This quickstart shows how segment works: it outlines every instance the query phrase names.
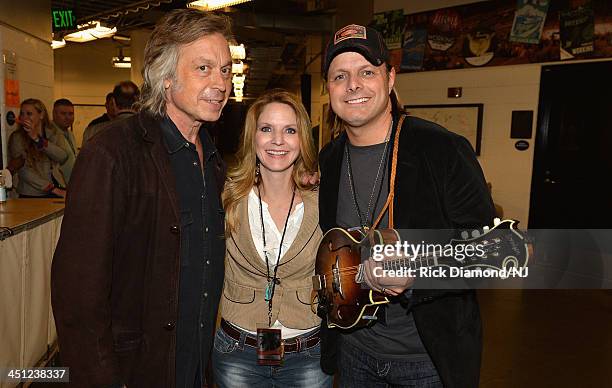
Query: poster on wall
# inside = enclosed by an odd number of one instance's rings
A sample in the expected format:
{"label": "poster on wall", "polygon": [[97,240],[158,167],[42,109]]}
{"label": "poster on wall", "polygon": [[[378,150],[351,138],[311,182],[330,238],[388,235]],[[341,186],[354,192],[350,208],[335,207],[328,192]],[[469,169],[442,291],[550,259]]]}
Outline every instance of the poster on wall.
{"label": "poster on wall", "polygon": [[395,10],[384,12],[374,14],[373,27],[382,34],[385,42],[389,50],[401,49],[402,47],[403,36],[405,24],[405,19],[402,8]]}
{"label": "poster on wall", "polygon": [[458,39],[461,29],[461,15],[454,9],[443,9],[437,11],[432,15],[430,25],[429,27],[428,42],[432,50],[442,51],[446,51],[453,47]]}
{"label": "poster on wall", "polygon": [[465,61],[472,66],[483,66],[489,63],[493,58],[495,54],[496,42],[495,38],[496,32],[485,26],[478,26],[477,28],[467,34],[466,35],[464,43],[464,51]]}
{"label": "poster on wall", "polygon": [[477,156],[479,156],[481,151],[481,144],[483,112],[484,104],[447,104],[445,105],[405,105],[404,107],[408,115],[421,118],[436,123],[453,132],[465,137],[471,144]]}
{"label": "poster on wall", "polygon": [[514,19],[509,41],[514,42],[538,44],[541,38],[549,6],[549,0],[518,0],[517,5],[517,10]]}
{"label": "poster on wall", "polygon": [[575,57],[591,53],[594,51],[594,35],[595,31],[594,12],[590,2],[585,2],[577,8],[560,12],[560,27],[561,49],[561,59],[571,59]]}
{"label": "poster on wall", "polygon": [[[502,66],[559,61],[563,52],[563,59],[579,58],[612,58],[612,0],[567,0],[563,1],[541,0],[494,0],[467,4],[405,16],[404,41],[399,72],[443,70],[488,66]],[[427,40],[424,49],[420,42],[425,34]]]}
{"label": "poster on wall", "polygon": [[4,50],[2,54],[2,58],[4,66],[4,99],[6,107],[20,107],[19,82],[17,75],[17,60],[15,52]]}
{"label": "poster on wall", "polygon": [[423,27],[417,27],[405,31],[404,36],[404,42],[402,52],[401,64],[400,69],[403,71],[418,70],[422,70],[427,40],[427,29]]}

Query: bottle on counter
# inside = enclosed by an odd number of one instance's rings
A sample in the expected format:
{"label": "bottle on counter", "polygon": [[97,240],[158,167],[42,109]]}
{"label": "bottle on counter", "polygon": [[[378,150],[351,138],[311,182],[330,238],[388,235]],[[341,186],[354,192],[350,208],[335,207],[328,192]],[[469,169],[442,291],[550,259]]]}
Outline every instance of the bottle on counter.
{"label": "bottle on counter", "polygon": [[7,193],[6,189],[5,178],[3,174],[3,171],[0,170],[0,203],[5,202],[6,202],[7,198]]}

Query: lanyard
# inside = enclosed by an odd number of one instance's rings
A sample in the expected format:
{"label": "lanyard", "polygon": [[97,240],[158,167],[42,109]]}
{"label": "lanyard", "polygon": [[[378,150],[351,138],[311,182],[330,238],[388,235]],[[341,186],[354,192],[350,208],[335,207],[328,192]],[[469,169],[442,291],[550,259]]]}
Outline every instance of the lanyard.
{"label": "lanyard", "polygon": [[285,222],[281,239],[279,246],[277,260],[273,272],[273,276],[270,278],[270,272],[267,248],[265,233],[265,228],[263,216],[263,209],[259,184],[258,186],[259,208],[262,231],[263,249],[266,263],[267,275],[267,280],[268,282],[265,291],[265,299],[268,303],[268,313],[269,327],[271,326],[272,308],[272,301],[274,294],[276,285],[281,283],[277,276],[277,273],[280,262],[282,247],[288,223],[295,197],[295,186],[293,189],[292,198]]}

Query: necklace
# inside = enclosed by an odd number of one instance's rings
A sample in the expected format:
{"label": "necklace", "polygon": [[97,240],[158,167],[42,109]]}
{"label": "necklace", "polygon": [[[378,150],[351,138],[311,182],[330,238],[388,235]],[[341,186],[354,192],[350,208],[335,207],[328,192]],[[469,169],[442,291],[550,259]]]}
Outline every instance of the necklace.
{"label": "necklace", "polygon": [[[367,211],[365,215],[363,215],[359,206],[353,176],[350,154],[349,145],[345,144],[345,152],[347,163],[347,175],[355,209],[360,220],[361,227],[366,231],[370,228],[373,222],[375,208],[375,204],[377,203],[381,193],[384,180],[385,172],[383,174],[380,180],[380,184],[378,184],[380,173],[386,159],[389,141],[389,137],[393,124],[393,120],[392,120],[385,139],[385,144],[379,163],[371,194],[369,198]],[[374,196],[377,190],[376,191],[378,185],[378,194],[376,197],[376,201],[374,201]],[[371,208],[374,203],[374,209]]]}
{"label": "necklace", "polygon": [[282,246],[295,197],[295,187],[294,185],[290,206],[285,221],[282,235],[279,246],[277,260],[274,267],[272,276],[270,276],[270,271],[265,232],[265,228],[263,216],[263,209],[260,188],[259,184],[257,186],[258,190],[260,217],[262,230],[263,250],[266,264],[267,274],[266,273],[267,283],[265,291],[265,299],[268,303],[268,313],[269,327],[271,326],[272,308],[272,301],[274,294],[276,285],[280,284],[280,280],[277,276],[278,269],[282,252]]}

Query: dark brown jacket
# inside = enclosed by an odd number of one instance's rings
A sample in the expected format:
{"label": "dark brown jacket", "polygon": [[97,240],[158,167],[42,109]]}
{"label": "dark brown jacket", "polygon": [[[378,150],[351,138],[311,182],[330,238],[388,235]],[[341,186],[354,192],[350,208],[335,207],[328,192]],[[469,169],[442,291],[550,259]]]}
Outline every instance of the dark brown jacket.
{"label": "dark brown jacket", "polygon": [[[72,386],[98,387],[120,382],[132,387],[175,387],[175,355],[178,285],[180,262],[181,230],[175,182],[158,120],[147,114],[141,113],[125,120],[120,120],[81,150],[73,171],[60,238],[52,265],[52,302],[58,333],[62,362],[69,367]],[[214,257],[205,279],[216,295],[211,295],[209,329],[212,334],[223,278],[223,245],[220,257]],[[222,189],[225,173],[224,165],[217,152],[213,160],[217,186]],[[220,236],[217,244],[225,244]],[[223,217],[220,212],[221,230]]]}

